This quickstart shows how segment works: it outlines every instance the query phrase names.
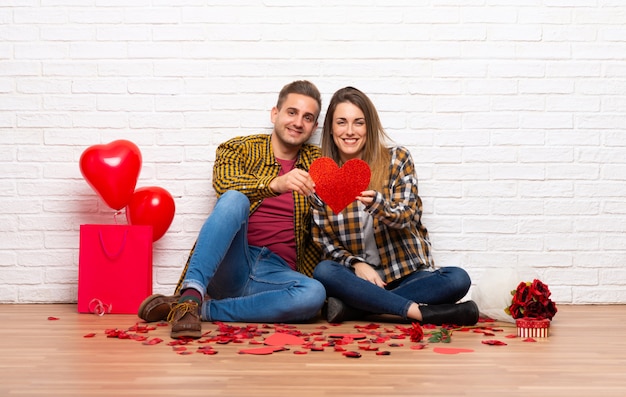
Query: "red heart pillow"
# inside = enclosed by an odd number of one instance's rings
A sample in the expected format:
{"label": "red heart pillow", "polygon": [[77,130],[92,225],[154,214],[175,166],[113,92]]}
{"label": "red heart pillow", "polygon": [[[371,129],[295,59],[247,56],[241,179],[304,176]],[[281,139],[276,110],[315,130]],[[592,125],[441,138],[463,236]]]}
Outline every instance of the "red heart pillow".
{"label": "red heart pillow", "polygon": [[331,158],[325,157],[321,157],[313,162],[310,167],[309,173],[315,184],[315,189],[318,196],[337,214],[347,207],[362,191],[366,190],[370,182],[371,172],[369,166],[365,161],[358,159],[352,159],[348,161],[340,168]]}

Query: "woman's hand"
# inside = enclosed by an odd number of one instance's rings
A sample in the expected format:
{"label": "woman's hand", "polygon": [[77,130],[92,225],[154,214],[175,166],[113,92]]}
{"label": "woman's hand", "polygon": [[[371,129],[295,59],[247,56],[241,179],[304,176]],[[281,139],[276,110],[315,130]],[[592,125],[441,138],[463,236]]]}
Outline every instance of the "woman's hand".
{"label": "woman's hand", "polygon": [[362,203],[367,206],[373,203],[377,193],[375,190],[368,190],[361,192],[359,196],[355,198],[360,201]]}
{"label": "woman's hand", "polygon": [[370,282],[382,288],[386,287],[386,284],[381,278],[374,268],[372,268],[369,264],[362,262],[356,262],[353,266],[355,273],[358,277]]}

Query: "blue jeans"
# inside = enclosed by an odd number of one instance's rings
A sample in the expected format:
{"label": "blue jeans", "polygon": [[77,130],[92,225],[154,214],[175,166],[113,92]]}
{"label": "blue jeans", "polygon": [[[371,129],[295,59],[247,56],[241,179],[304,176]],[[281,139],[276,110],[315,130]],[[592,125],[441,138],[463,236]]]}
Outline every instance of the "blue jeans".
{"label": "blue jeans", "polygon": [[382,288],[357,276],[352,269],[333,261],[325,260],[318,264],[314,270],[313,277],[322,282],[329,296],[338,298],[348,305],[366,312],[378,314],[393,314],[406,319],[409,306],[413,303],[436,304],[455,303],[466,295],[471,285],[470,277],[465,270],[457,267],[445,267],[432,271],[428,270],[418,271],[393,282]]}
{"label": "blue jeans", "polygon": [[205,321],[264,322],[297,322],[304,321],[316,316],[325,299],[325,290],[320,282],[293,270],[289,266],[282,258],[263,247],[248,246],[247,235],[250,201],[245,195],[237,191],[228,191],[219,198],[213,211],[202,227],[181,288],[192,288],[203,294],[207,293],[212,298],[202,303],[201,318]]}

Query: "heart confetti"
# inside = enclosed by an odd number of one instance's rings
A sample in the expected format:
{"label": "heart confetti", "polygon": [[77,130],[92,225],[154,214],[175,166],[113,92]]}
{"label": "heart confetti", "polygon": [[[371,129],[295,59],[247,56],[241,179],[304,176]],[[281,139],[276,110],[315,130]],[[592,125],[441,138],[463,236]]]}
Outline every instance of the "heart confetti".
{"label": "heart confetti", "polygon": [[332,209],[335,214],[339,213],[355,200],[358,195],[368,187],[371,175],[370,169],[368,165],[365,161],[358,159],[352,159],[348,161],[340,168],[331,158],[326,157],[322,157],[315,160],[310,166],[309,173],[315,184],[315,190],[318,196]]}
{"label": "heart confetti", "polygon": [[271,346],[269,347],[257,348],[240,350],[239,353],[240,354],[265,355],[272,354],[272,353],[281,351],[288,350],[281,346]]}
{"label": "heart confetti", "polygon": [[432,350],[436,353],[443,354],[448,354],[453,355],[451,354],[470,353],[475,351],[473,349],[457,348],[455,348],[437,347]]}
{"label": "heart confetti", "polygon": [[293,335],[281,332],[277,332],[265,338],[264,343],[267,345],[274,346],[297,345],[301,345],[305,343],[305,341],[303,338]]}

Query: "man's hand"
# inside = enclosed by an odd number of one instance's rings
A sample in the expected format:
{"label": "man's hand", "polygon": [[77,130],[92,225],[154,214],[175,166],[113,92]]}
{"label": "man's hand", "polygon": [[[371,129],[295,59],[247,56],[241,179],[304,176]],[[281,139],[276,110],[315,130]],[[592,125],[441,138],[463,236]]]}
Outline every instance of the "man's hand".
{"label": "man's hand", "polygon": [[316,190],[314,190],[315,185],[312,179],[307,172],[297,168],[295,168],[287,173],[272,180],[269,186],[271,190],[278,194],[281,194],[288,191],[295,191],[306,197],[307,197]]}
{"label": "man's hand", "polygon": [[374,268],[372,268],[369,264],[362,262],[356,262],[353,266],[355,273],[358,277],[370,282],[382,288],[386,287],[386,284],[381,278]]}

